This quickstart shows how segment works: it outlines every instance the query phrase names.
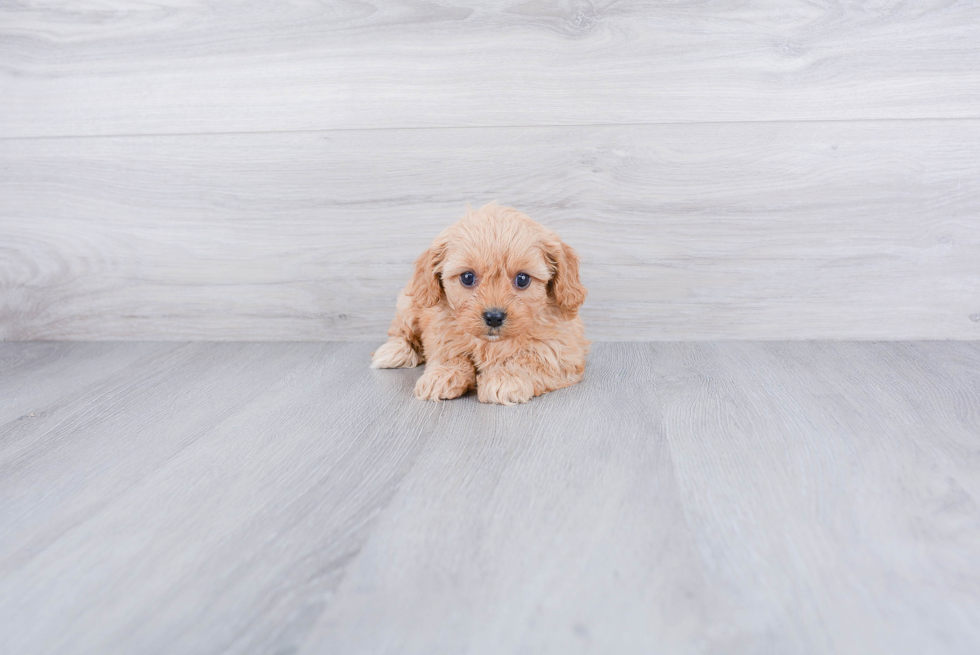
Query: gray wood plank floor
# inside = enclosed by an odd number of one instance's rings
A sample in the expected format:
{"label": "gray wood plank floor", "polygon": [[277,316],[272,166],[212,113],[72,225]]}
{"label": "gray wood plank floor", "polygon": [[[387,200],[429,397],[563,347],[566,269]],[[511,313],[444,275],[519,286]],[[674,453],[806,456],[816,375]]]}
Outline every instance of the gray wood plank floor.
{"label": "gray wood plank floor", "polygon": [[7,653],[403,653],[576,652],[976,653],[980,646],[980,342],[716,342],[595,344],[584,383],[513,408],[480,405],[473,397],[438,404],[415,401],[410,392],[419,370],[369,371],[369,343],[0,343],[0,651]]}

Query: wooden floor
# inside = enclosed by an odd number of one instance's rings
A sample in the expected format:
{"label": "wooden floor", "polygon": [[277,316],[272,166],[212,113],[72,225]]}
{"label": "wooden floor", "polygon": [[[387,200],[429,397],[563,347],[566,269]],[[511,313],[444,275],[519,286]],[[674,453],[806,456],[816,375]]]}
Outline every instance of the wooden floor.
{"label": "wooden floor", "polygon": [[419,370],[369,370],[370,343],[52,343],[0,343],[0,650],[4,653],[580,653],[977,653],[980,645],[980,342],[849,343],[845,342],[602,343],[595,346],[584,383],[513,408],[480,405],[472,396],[439,404],[416,401],[410,394]]}

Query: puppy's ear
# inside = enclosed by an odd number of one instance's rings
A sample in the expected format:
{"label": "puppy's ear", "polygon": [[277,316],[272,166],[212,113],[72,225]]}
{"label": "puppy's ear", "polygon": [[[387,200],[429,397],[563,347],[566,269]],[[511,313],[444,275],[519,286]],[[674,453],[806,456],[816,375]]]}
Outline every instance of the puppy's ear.
{"label": "puppy's ear", "polygon": [[554,275],[549,283],[549,289],[559,307],[567,312],[574,312],[585,302],[587,291],[580,281],[579,274],[579,268],[580,258],[575,250],[556,238],[554,242],[547,246],[546,255],[554,271]]}
{"label": "puppy's ear", "polygon": [[443,292],[440,276],[442,260],[445,254],[446,245],[444,241],[438,240],[419,256],[414,265],[414,272],[411,284],[411,295],[415,304],[420,307],[431,307],[437,304],[441,299]]}

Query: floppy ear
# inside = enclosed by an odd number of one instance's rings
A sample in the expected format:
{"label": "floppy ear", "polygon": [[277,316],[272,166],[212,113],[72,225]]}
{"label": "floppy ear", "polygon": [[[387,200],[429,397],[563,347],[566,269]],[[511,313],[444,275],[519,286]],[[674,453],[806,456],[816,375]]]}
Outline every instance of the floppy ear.
{"label": "floppy ear", "polygon": [[420,307],[431,307],[437,304],[441,299],[443,292],[441,281],[439,276],[443,257],[445,253],[445,243],[437,240],[424,252],[418,258],[415,262],[410,294],[413,298],[415,304]]}
{"label": "floppy ear", "polygon": [[546,254],[554,270],[554,274],[548,286],[558,306],[568,312],[574,312],[583,304],[588,292],[579,280],[579,257],[576,251],[566,244],[557,239],[547,249]]}

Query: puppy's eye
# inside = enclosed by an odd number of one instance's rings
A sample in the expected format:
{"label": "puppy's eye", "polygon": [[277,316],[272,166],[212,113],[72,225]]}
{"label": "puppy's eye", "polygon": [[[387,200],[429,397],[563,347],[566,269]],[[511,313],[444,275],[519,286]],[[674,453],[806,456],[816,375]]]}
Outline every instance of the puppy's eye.
{"label": "puppy's eye", "polygon": [[459,276],[460,281],[462,285],[466,287],[473,287],[476,281],[475,274],[471,271],[466,271]]}
{"label": "puppy's eye", "polygon": [[526,289],[530,284],[531,278],[528,274],[524,273],[519,273],[515,278],[515,285],[520,289]]}

